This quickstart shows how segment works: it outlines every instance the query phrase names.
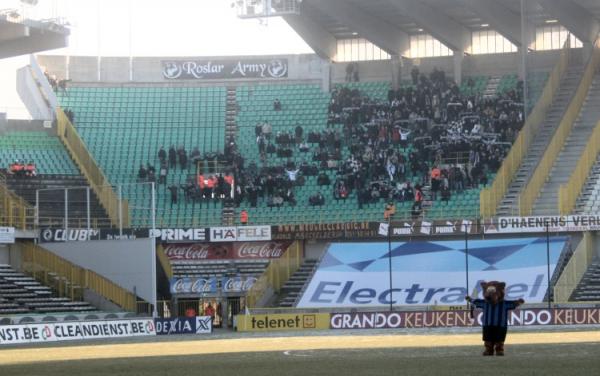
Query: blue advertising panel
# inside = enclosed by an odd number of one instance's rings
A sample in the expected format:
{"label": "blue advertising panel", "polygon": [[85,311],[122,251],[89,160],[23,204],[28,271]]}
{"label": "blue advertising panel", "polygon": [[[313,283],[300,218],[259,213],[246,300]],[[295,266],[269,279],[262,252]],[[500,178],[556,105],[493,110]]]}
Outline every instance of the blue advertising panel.
{"label": "blue advertising panel", "polygon": [[186,317],[164,318],[155,318],[156,335],[187,334],[207,334],[212,332],[212,320],[210,316],[201,316],[197,317]]}
{"label": "blue advertising panel", "polygon": [[[546,238],[525,238],[482,240],[472,240],[468,242],[469,292],[466,286],[466,254],[464,241],[433,241],[393,242],[388,253],[388,242],[366,243],[335,243],[331,244],[298,304],[299,308],[338,307],[366,307],[387,306],[391,303],[398,306],[423,305],[450,305],[465,304],[464,296],[473,294],[473,289],[479,288],[479,281],[499,280],[507,283],[506,294],[509,299],[523,298],[530,303],[542,302],[547,290],[548,265]],[[549,241],[551,275],[567,241],[567,237],[551,237]],[[390,289],[389,257],[392,261],[392,288]]]}

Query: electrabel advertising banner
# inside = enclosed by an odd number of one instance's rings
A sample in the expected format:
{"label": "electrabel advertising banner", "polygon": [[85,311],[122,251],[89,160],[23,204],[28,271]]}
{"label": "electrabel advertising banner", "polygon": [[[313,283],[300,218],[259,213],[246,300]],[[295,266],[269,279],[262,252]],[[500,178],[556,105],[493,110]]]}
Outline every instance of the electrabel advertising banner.
{"label": "electrabel advertising banner", "polygon": [[291,244],[291,242],[281,241],[276,241],[272,242],[250,242],[228,243],[185,243],[181,244],[175,243],[166,245],[164,249],[166,256],[173,261],[184,262],[188,261],[217,260],[229,259],[233,260],[254,259],[272,259],[279,258],[287,249]]}
{"label": "electrabel advertising banner", "polygon": [[179,277],[171,278],[170,285],[170,290],[172,294],[196,295],[209,294],[214,294],[220,291],[224,293],[242,293],[248,291],[254,284],[258,280],[254,277],[225,277],[218,279],[216,277],[206,278],[201,278]]}
{"label": "electrabel advertising banner", "polygon": [[151,336],[156,335],[155,325],[153,319],[140,319],[135,320],[94,321],[76,322],[51,323],[18,325],[12,325],[0,326],[0,345],[46,342],[52,342],[85,339],[114,338],[145,336]]}
{"label": "electrabel advertising banner", "polygon": [[165,318],[159,318],[155,319],[156,333],[158,335],[189,334],[210,334],[212,331],[212,318],[209,316],[199,316],[195,317],[187,317]]}
{"label": "electrabel advertising banner", "polygon": [[161,61],[163,77],[168,80],[181,79],[201,80],[206,79],[235,79],[246,78],[275,79],[286,78],[288,75],[288,60],[285,58],[242,58],[244,59],[212,60],[167,60]]}
{"label": "electrabel advertising banner", "polygon": [[[474,318],[471,318],[470,311],[462,310],[455,311],[414,311],[392,312],[368,312],[332,313],[330,319],[331,329],[359,329],[422,328],[482,326],[483,311],[475,310]],[[510,311],[508,321],[509,326],[525,326],[574,325],[595,325],[600,324],[600,308],[553,308],[551,309],[522,309]]]}
{"label": "electrabel advertising banner", "polygon": [[540,233],[548,231],[553,232],[567,232],[590,231],[596,231],[600,230],[600,215],[570,215],[566,216],[544,216],[522,217],[501,217],[494,219],[489,222],[484,224],[484,233],[489,234],[516,233],[527,233],[531,232]]}
{"label": "electrabel advertising banner", "polygon": [[[298,304],[298,308],[371,307],[393,305],[397,306],[436,305],[451,305],[464,304],[464,297],[473,293],[466,288],[466,259],[468,260],[470,289],[480,289],[479,282],[489,280],[506,281],[506,299],[524,298],[529,303],[541,303],[547,290],[546,237],[485,240],[468,241],[468,258],[465,256],[465,241],[432,241],[392,242],[390,254],[387,242],[365,243],[334,243],[330,245],[319,266]],[[566,242],[567,237],[551,237],[549,242],[551,275]],[[392,264],[392,288],[390,289],[389,258]]]}

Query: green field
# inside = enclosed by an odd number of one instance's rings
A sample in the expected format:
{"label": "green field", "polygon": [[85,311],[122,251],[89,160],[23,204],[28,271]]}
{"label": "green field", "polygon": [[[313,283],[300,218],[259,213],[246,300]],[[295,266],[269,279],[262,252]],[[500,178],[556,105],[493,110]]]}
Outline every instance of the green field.
{"label": "green field", "polygon": [[[189,340],[182,337],[172,341],[162,340],[144,343],[98,344],[86,345],[76,344],[58,347],[21,348],[0,350],[0,375],[35,375],[56,376],[79,375],[158,375],[225,375],[230,376],[301,375],[592,375],[600,373],[600,332],[539,333],[535,332],[514,334],[513,344],[507,344],[505,357],[481,357],[482,346],[478,344],[479,334],[409,335],[400,333],[388,335],[372,335],[279,337]],[[138,352],[140,356],[130,356]]]}

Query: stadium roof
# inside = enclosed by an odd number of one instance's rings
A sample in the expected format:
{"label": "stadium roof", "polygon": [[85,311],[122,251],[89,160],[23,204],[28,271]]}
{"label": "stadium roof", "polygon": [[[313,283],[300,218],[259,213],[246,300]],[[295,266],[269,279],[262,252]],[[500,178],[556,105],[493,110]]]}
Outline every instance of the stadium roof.
{"label": "stadium roof", "polygon": [[37,20],[23,19],[16,11],[8,9],[9,10],[0,10],[0,59],[10,57],[33,53],[58,48],[66,47],[68,42],[67,38],[70,33],[69,29],[53,20]]}
{"label": "stadium roof", "polygon": [[[285,15],[286,20],[320,56],[331,58],[335,53],[336,40],[348,38],[365,38],[392,55],[396,55],[408,49],[410,35],[425,33],[430,34],[455,51],[464,51],[471,42],[471,31],[485,29],[493,29],[501,34],[517,46],[521,46],[521,0],[324,0],[302,0],[300,15]],[[600,31],[600,0],[529,0],[525,2],[527,25],[532,26],[551,25],[555,23],[562,25],[583,42],[593,42]]]}

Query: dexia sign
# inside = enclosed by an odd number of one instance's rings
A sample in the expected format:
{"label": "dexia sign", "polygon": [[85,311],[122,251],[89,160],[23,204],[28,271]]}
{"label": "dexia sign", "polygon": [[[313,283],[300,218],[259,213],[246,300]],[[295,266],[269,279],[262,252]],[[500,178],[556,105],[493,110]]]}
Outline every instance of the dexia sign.
{"label": "dexia sign", "polygon": [[[478,289],[480,281],[499,280],[507,282],[506,299],[524,298],[529,304],[542,302],[547,291],[548,267],[546,260],[546,238],[520,238],[515,239],[479,240],[469,242],[469,248],[466,253],[463,241],[453,241],[392,243],[392,252],[388,254],[388,243],[335,243],[330,246],[298,304],[299,308],[368,307],[386,306],[390,303],[397,306],[414,305],[451,305],[464,304],[464,295],[473,295],[473,289]],[[552,237],[550,241],[550,274],[554,271],[557,261],[566,243],[566,237]],[[469,266],[469,292],[466,285],[466,258]],[[392,285],[390,289],[389,261],[390,257],[392,261]]]}

